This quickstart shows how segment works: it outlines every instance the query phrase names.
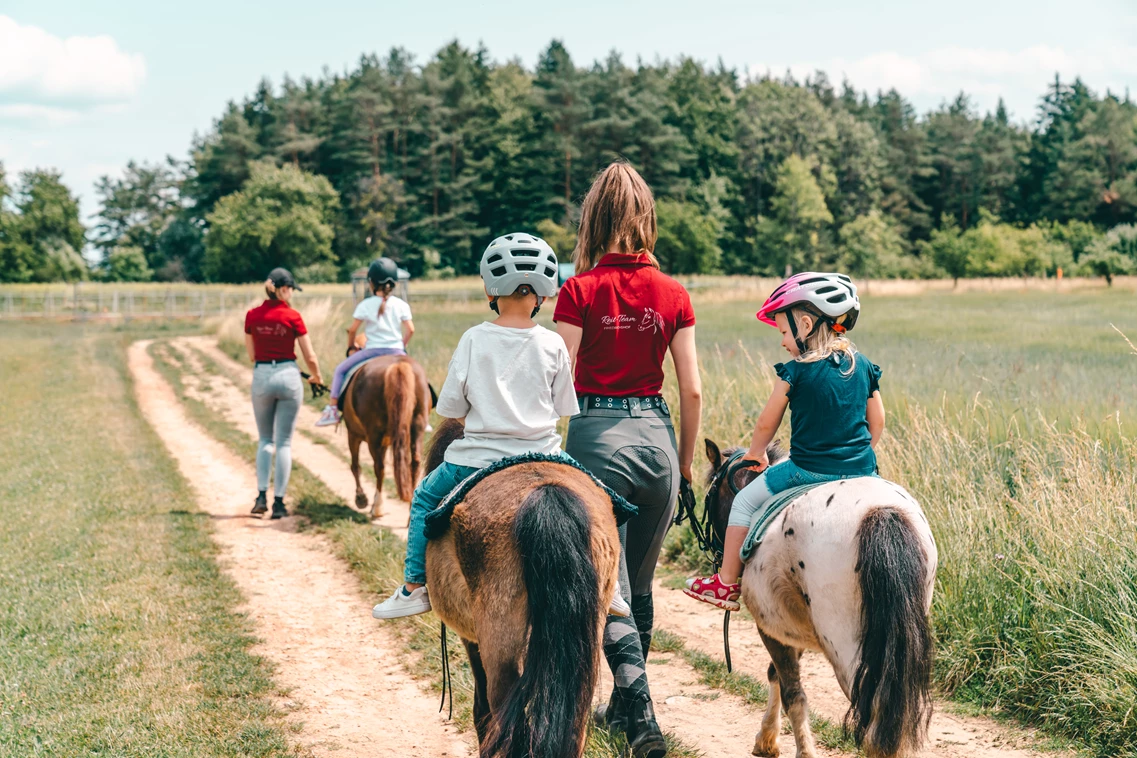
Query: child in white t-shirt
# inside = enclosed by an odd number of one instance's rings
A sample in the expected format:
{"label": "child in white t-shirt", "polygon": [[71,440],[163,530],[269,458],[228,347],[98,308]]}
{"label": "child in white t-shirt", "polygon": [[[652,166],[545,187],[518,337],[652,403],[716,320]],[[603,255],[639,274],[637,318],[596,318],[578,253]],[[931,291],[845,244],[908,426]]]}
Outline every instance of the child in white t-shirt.
{"label": "child in white t-shirt", "polygon": [[[403,586],[372,610],[375,618],[387,619],[423,613],[431,609],[427,592],[425,562],[427,540],[423,531],[426,517],[464,478],[502,459],[532,452],[561,455],[561,438],[556,429],[559,418],[579,413],[568,349],[560,336],[532,321],[544,299],[556,293],[556,256],[545,241],[521,233],[496,238],[482,256],[481,271],[491,308],[500,314],[496,321],[481,323],[464,333],[454,353],[436,409],[444,417],[465,419],[464,438],[453,442],[446,451],[443,463],[420,482],[412,500]],[[617,599],[614,610],[621,616],[631,612]]]}
{"label": "child in white t-shirt", "polygon": [[[329,426],[337,424],[341,417],[338,402],[346,375],[352,368],[369,359],[387,355],[406,355],[406,346],[415,332],[409,303],[391,294],[398,281],[398,268],[394,261],[385,257],[372,263],[368,271],[368,281],[374,296],[366,298],[358,304],[353,314],[353,322],[348,331],[348,356],[334,371],[329,402],[315,426]],[[356,339],[361,326],[367,342],[362,350],[357,347]]]}

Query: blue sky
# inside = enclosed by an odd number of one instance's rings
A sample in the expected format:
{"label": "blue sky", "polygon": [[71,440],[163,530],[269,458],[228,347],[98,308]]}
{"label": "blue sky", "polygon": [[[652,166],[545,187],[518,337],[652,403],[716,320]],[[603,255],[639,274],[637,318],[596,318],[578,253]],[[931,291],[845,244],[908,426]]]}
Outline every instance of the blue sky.
{"label": "blue sky", "polygon": [[619,50],[628,62],[689,55],[712,63],[719,59],[745,73],[825,70],[836,83],[846,76],[861,90],[895,86],[925,112],[965,89],[982,110],[992,109],[1002,94],[1016,120],[1029,120],[1040,95],[1057,70],[1066,78],[1080,73],[1095,90],[1137,88],[1137,0],[958,1],[932,4],[882,0],[872,3],[826,0],[803,3],[727,0],[632,2],[582,0],[558,5],[499,1],[336,2],[324,9],[309,1],[156,3],[140,1],[5,0],[0,6],[0,159],[10,174],[36,166],[56,166],[81,198],[85,218],[97,210],[92,184],[99,175],[118,173],[128,159],[156,161],[168,154],[184,159],[194,132],[205,132],[228,100],[243,98],[265,76],[278,84],[285,73],[297,77],[351,67],[361,54],[403,45],[422,60],[455,37],[470,47],[483,42],[496,60],[519,58],[530,66],[552,37],[562,39],[579,65]]}

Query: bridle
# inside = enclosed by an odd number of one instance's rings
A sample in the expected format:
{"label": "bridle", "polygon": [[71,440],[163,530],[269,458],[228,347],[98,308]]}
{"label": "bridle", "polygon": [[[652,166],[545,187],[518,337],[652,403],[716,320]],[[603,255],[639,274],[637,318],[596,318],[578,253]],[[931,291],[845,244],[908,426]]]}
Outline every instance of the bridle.
{"label": "bridle", "polygon": [[680,498],[680,506],[674,524],[679,525],[688,520],[690,528],[695,537],[700,549],[712,562],[715,572],[721,566],[724,548],[722,538],[714,532],[713,515],[718,509],[720,488],[725,479],[733,495],[737,495],[741,490],[734,483],[734,476],[739,469],[752,465],[742,460],[747,450],[743,448],[730,455],[711,477],[704,499],[703,514],[698,514],[693,493]]}

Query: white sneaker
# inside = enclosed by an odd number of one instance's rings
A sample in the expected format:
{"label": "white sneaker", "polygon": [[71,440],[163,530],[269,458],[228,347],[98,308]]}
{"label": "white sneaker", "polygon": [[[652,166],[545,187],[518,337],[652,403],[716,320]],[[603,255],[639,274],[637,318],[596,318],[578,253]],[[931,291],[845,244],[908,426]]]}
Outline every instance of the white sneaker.
{"label": "white sneaker", "polygon": [[377,619],[391,619],[415,615],[431,611],[431,606],[426,587],[419,587],[408,594],[404,592],[404,587],[400,586],[388,599],[373,608],[372,616]]}
{"label": "white sneaker", "polygon": [[627,618],[631,616],[631,608],[623,599],[618,586],[616,592],[610,603],[608,611],[609,615]]}
{"label": "white sneaker", "polygon": [[314,425],[318,427],[332,426],[338,424],[341,418],[341,412],[334,406],[330,405],[326,405],[320,417]]}

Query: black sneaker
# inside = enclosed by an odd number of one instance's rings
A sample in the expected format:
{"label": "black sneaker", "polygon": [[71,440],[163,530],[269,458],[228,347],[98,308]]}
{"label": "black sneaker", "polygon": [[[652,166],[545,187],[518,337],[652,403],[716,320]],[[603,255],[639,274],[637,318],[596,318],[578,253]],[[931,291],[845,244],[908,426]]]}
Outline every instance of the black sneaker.
{"label": "black sneaker", "polygon": [[270,519],[275,520],[289,515],[282,498],[278,497],[274,499],[274,500]]}
{"label": "black sneaker", "polygon": [[256,499],[254,506],[251,512],[254,515],[260,515],[266,513],[268,510],[266,492],[260,491]]}

